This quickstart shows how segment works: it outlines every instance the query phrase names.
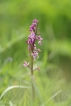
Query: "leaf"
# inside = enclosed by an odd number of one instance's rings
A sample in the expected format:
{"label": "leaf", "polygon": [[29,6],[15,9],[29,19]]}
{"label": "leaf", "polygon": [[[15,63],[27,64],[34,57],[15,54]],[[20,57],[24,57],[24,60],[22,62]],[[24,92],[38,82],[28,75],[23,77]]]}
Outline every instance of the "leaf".
{"label": "leaf", "polygon": [[10,101],[9,100],[9,105],[12,106],[17,106],[15,105]]}
{"label": "leaf", "polygon": [[5,89],[1,95],[0,97],[0,101],[4,95],[10,90],[16,88],[22,88],[20,89],[25,88],[29,88],[31,87],[24,86],[14,85],[16,86],[11,86]]}

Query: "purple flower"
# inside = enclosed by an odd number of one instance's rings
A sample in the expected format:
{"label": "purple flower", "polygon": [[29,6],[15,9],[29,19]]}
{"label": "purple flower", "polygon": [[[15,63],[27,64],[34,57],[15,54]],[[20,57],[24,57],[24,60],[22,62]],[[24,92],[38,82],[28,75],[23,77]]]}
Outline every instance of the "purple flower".
{"label": "purple flower", "polygon": [[39,71],[40,71],[40,68],[39,67],[35,68]]}
{"label": "purple flower", "polygon": [[36,50],[39,52],[41,52],[41,50],[39,49]]}
{"label": "purple flower", "polygon": [[37,42],[39,43],[37,44],[42,45],[42,42],[40,41]]}
{"label": "purple flower", "polygon": [[42,36],[36,36],[36,39],[41,41],[43,38],[40,37]]}
{"label": "purple flower", "polygon": [[35,33],[32,31],[30,35],[28,36],[29,40],[28,38],[28,44],[34,44],[36,37]]}
{"label": "purple flower", "polygon": [[[34,60],[35,59],[38,57],[39,57],[38,54],[41,50],[39,49],[37,49],[36,45],[36,41],[38,41],[38,44],[41,45],[42,43],[43,38],[40,36],[39,31],[38,24],[38,20],[34,19],[31,26],[30,27],[30,35],[28,36],[28,40],[26,42],[28,45],[28,50],[30,51],[29,54],[30,52],[29,56],[32,56]],[[29,63],[28,62],[24,62],[23,66],[24,64],[24,68],[25,67],[29,66]]]}
{"label": "purple flower", "polygon": [[38,23],[38,20],[34,19],[33,21],[34,23]]}
{"label": "purple flower", "polygon": [[23,66],[24,64],[24,68],[25,67],[29,66],[29,62],[24,62]]}
{"label": "purple flower", "polygon": [[35,60],[38,56],[38,51],[34,51],[31,55],[32,55]]}

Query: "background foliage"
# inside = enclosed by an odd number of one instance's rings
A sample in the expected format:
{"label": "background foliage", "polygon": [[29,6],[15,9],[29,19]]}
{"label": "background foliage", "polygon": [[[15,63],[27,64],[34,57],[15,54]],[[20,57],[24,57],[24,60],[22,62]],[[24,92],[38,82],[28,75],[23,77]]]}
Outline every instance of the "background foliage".
{"label": "background foliage", "polygon": [[[41,47],[42,51],[40,54],[39,58],[36,63],[37,65],[41,67],[41,71],[39,72],[35,72],[36,82],[36,96],[39,91],[39,97],[40,98],[36,97],[35,105],[34,103],[33,106],[70,106],[71,104],[71,90],[70,92],[71,84],[71,13],[70,15],[71,9],[71,1],[69,0],[35,0],[0,0],[0,94],[8,87],[14,85],[21,85],[28,86],[30,78],[28,74],[29,70],[24,68],[22,64],[23,64],[24,60],[28,60],[29,59],[28,54],[27,45],[25,42],[29,33],[29,26],[30,26],[33,19],[35,18],[39,20],[39,26],[41,34],[43,38],[43,43]],[[15,89],[17,90],[12,90],[5,94],[4,98],[0,101],[0,104],[5,106],[7,105],[14,106],[13,103],[16,105],[21,106],[31,106],[30,103],[29,93],[28,95],[29,90],[25,90]],[[61,92],[57,94],[56,95],[57,92]]]}

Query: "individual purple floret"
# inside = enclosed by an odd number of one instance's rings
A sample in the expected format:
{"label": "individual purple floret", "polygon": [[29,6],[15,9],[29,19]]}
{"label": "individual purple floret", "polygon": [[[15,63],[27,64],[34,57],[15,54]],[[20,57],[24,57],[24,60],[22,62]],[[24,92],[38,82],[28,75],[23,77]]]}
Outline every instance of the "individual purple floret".
{"label": "individual purple floret", "polygon": [[29,62],[24,62],[23,66],[24,64],[24,68],[25,67],[29,66]]}

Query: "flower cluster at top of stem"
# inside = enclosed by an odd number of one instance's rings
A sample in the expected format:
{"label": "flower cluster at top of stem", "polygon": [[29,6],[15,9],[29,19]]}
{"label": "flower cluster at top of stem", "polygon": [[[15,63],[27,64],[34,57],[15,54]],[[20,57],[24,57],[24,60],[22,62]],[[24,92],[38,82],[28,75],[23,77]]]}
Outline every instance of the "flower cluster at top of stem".
{"label": "flower cluster at top of stem", "polygon": [[[38,54],[41,50],[36,48],[36,41],[38,41],[38,44],[41,45],[42,45],[42,39],[43,39],[40,35],[38,27],[38,20],[34,19],[31,26],[30,27],[30,35],[28,36],[28,40],[25,42],[28,44],[28,48],[30,57],[33,57],[34,61],[38,56],[39,58]],[[29,64],[28,62],[24,62],[24,64],[22,64],[26,67],[30,65]]]}

